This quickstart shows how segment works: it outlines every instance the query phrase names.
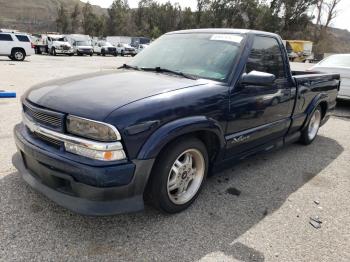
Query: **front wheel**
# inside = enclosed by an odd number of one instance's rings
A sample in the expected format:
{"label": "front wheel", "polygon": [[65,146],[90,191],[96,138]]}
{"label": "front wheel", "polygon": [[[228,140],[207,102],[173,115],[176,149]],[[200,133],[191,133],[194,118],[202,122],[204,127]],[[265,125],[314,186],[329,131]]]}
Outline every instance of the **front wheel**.
{"label": "front wheel", "polygon": [[308,124],[302,132],[300,140],[300,142],[306,145],[308,145],[312,143],[315,139],[316,137],[321,124],[322,116],[322,111],[320,106],[318,106],[312,114],[312,115]]}
{"label": "front wheel", "polygon": [[181,138],[170,144],[162,151],[167,153],[165,154],[160,154],[156,161],[149,183],[148,191],[150,199],[154,206],[159,209],[168,213],[177,213],[189,207],[195,200],[198,196],[206,177],[208,169],[208,154],[205,145],[199,139],[190,137],[192,138]]}

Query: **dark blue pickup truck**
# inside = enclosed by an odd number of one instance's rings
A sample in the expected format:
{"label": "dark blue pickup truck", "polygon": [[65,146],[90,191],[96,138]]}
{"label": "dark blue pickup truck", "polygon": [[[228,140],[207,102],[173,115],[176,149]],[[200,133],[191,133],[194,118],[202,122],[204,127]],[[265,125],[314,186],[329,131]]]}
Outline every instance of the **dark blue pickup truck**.
{"label": "dark blue pickup truck", "polygon": [[18,151],[13,157],[13,163],[30,185],[60,205],[79,213],[90,215],[106,215],[141,210],[146,199],[157,208],[169,213],[181,212],[196,199],[208,173],[253,154],[268,151],[296,141],[309,144],[316,138],[318,130],[328,119],[336,104],[336,98],[340,82],[338,74],[315,74],[291,71],[286,51],[279,36],[271,33],[247,30],[223,29],[205,29],[173,32],[163,35],[129,63],[114,71],[74,77],[48,82],[32,88],[22,97],[23,113],[23,122],[15,126],[14,132]]}

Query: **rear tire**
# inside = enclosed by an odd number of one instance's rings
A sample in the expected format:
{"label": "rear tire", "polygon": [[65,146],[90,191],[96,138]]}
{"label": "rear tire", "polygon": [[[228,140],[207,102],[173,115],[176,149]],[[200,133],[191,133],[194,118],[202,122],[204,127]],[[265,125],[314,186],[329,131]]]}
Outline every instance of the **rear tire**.
{"label": "rear tire", "polygon": [[302,132],[301,134],[300,141],[302,144],[307,145],[311,144],[316,138],[319,130],[322,118],[322,110],[320,106],[318,106],[314,111],[312,114],[309,122]]}
{"label": "rear tire", "polygon": [[190,206],[198,196],[206,178],[208,170],[208,154],[205,146],[202,141],[194,137],[184,137],[176,140],[168,145],[163,151],[165,154],[160,154],[157,159],[151,175],[146,194],[152,204],[158,209],[167,213],[176,213],[182,211]]}
{"label": "rear tire", "polygon": [[20,49],[13,49],[11,53],[11,59],[15,61],[22,61],[24,60],[26,55],[25,54],[24,50]]}

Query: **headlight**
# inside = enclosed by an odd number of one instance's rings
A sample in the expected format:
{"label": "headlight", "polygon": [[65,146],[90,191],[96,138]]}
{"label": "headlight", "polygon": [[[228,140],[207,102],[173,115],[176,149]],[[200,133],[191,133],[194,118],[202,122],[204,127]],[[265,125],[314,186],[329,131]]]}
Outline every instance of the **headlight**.
{"label": "headlight", "polygon": [[93,159],[105,161],[109,161],[122,160],[126,158],[126,157],[125,153],[123,149],[109,150],[101,150],[91,149],[80,145],[75,143],[65,142],[64,144],[66,151],[67,151],[74,154],[79,155]]}
{"label": "headlight", "polygon": [[82,137],[88,138],[99,141],[108,142],[117,141],[121,139],[120,135],[118,131],[114,126],[104,123],[86,119],[70,115],[67,118],[66,124],[68,132]]}

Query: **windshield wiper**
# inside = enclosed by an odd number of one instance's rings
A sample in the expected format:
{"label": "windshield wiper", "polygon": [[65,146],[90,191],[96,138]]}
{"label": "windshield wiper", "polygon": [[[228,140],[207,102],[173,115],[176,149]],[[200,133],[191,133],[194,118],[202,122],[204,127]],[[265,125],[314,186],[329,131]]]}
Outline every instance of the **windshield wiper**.
{"label": "windshield wiper", "polygon": [[148,71],[152,71],[162,73],[169,73],[184,77],[190,79],[195,80],[199,79],[198,78],[190,74],[185,73],[180,71],[177,71],[169,69],[159,67],[155,67],[151,68],[141,67],[141,70]]}
{"label": "windshield wiper", "polygon": [[118,69],[124,69],[122,68],[127,69],[142,70],[140,68],[136,66],[132,66],[127,64],[123,64],[123,65],[117,68]]}

